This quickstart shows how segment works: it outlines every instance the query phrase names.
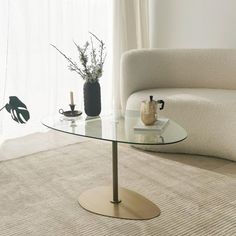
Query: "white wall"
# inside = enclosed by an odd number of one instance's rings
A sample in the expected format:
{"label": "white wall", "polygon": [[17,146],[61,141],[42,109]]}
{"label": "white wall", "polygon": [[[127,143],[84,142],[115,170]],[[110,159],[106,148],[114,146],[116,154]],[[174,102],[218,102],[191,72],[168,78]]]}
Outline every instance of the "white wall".
{"label": "white wall", "polygon": [[152,47],[171,48],[236,48],[236,0],[150,0],[150,33],[151,45]]}

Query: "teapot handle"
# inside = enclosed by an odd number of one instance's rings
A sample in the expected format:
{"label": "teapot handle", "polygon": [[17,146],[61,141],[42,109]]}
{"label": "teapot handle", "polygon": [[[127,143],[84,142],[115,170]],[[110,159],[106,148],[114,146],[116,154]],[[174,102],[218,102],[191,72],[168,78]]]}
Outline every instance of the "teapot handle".
{"label": "teapot handle", "polygon": [[164,104],[166,103],[162,100],[158,100],[157,103],[161,104],[160,109],[161,110],[165,109],[164,108]]}

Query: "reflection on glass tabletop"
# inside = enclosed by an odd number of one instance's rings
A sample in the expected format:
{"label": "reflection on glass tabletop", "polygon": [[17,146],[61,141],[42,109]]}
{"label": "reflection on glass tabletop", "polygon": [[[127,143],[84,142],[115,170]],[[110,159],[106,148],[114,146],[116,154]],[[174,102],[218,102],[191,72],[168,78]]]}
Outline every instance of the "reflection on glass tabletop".
{"label": "reflection on glass tabletop", "polygon": [[55,116],[47,117],[42,120],[42,124],[49,128],[59,131],[75,135],[110,141],[114,141],[122,143],[136,144],[147,145],[160,145],[176,143],[181,141],[187,138],[187,134],[184,128],[183,128],[175,122],[171,120],[169,120],[165,127],[161,130],[139,130],[133,129],[141,122],[139,111],[135,111],[127,110],[124,116],[119,116],[119,117],[112,115],[90,118],[83,116],[72,118],[57,115]]}

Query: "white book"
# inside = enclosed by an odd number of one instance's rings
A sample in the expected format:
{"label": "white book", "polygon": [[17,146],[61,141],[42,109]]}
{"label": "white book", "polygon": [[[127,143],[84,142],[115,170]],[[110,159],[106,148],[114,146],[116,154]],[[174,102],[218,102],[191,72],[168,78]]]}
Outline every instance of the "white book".
{"label": "white book", "polygon": [[134,126],[134,130],[139,131],[161,131],[168,125],[169,121],[169,119],[167,118],[160,118],[152,125],[148,125],[148,126],[143,124],[141,120],[135,125],[137,126]]}

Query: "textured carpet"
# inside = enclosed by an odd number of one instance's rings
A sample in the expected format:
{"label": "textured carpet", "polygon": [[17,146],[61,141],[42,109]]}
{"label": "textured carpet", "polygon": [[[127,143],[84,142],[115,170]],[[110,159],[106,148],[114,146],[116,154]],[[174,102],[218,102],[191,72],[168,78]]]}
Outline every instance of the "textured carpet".
{"label": "textured carpet", "polygon": [[86,141],[85,142],[34,154],[26,157],[0,162],[0,236],[18,235],[27,236],[57,236],[84,235],[88,236],[113,235],[129,235],[161,235],[166,236],[170,235],[223,236],[236,235],[236,178],[212,171],[193,166],[173,160],[161,157],[156,154],[142,152],[125,145],[119,145],[119,163],[120,185],[143,194],[159,206],[162,212],[159,217],[146,221],[123,220],[105,217],[89,213],[80,207],[77,202],[77,197],[85,190],[101,185],[108,185],[111,181],[111,146],[110,142]]}
{"label": "textured carpet", "polygon": [[39,152],[57,148],[67,145],[76,143],[84,141],[85,139],[72,135],[66,135],[63,133],[51,130],[47,132],[42,132],[30,134],[26,136],[7,140],[3,141],[5,142],[0,143],[0,161],[18,158],[24,156]]}

